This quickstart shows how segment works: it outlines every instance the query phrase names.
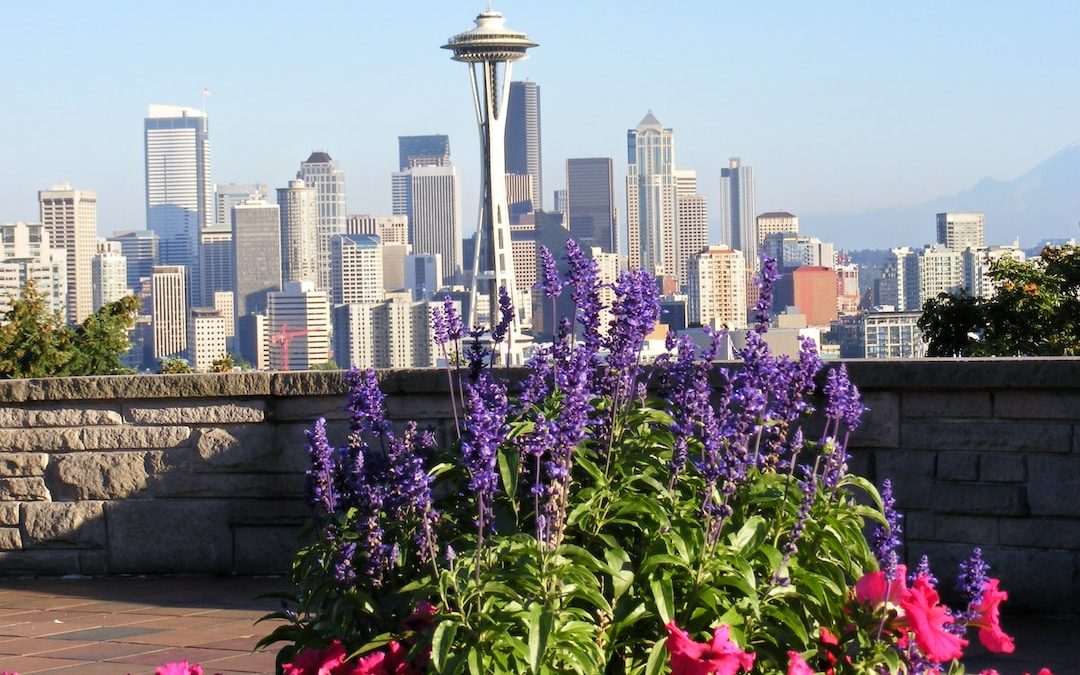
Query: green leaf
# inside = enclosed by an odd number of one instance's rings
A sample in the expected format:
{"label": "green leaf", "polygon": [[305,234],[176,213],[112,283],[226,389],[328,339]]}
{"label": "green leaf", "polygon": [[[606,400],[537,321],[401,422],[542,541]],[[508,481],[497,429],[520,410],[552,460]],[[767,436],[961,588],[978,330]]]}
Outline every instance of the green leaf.
{"label": "green leaf", "polygon": [[644,675],[659,675],[662,671],[666,662],[666,643],[667,637],[665,636],[656,642],[650,652]]}
{"label": "green leaf", "polygon": [[538,604],[533,604],[530,608],[528,623],[529,631],[529,662],[532,673],[538,673],[542,664],[553,621],[550,609]]}
{"label": "green leaf", "polygon": [[454,620],[444,619],[439,623],[434,632],[432,638],[432,658],[434,666],[438,672],[442,672],[445,666],[457,632],[458,625]]}
{"label": "green leaf", "polygon": [[767,529],[765,521],[762,517],[756,515],[747,519],[742,528],[736,533],[732,539],[731,544],[743,557],[748,557],[754,553],[768,535]]}
{"label": "green leaf", "polygon": [[516,497],[520,464],[520,452],[513,446],[501,446],[497,454],[498,464],[504,490],[509,499],[513,501]]}
{"label": "green leaf", "polygon": [[472,647],[467,654],[467,662],[469,669],[470,675],[484,675],[481,654],[477,647]]}
{"label": "green leaf", "polygon": [[672,583],[670,577],[664,576],[665,577],[655,578],[650,581],[650,585],[657,609],[663,623],[666,624],[671,621],[674,615],[674,605]]}

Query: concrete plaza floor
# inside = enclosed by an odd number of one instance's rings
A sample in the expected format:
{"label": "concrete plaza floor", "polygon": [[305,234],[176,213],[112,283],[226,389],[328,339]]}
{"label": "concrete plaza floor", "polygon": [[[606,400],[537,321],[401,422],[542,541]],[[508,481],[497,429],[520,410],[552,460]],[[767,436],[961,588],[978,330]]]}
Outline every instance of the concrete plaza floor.
{"label": "concrete plaza floor", "polygon": [[[280,605],[274,600],[257,598],[267,592],[287,590],[288,582],[281,578],[223,577],[113,577],[96,579],[11,579],[0,581],[0,672],[94,675],[152,675],[156,667],[167,662],[185,660],[202,665],[207,675],[273,674],[276,650],[253,651],[256,642],[274,627],[274,622],[254,622]],[[1007,656],[989,655],[976,644],[969,648],[968,673],[977,673],[981,668],[994,667],[1003,675],[1036,674],[1041,667],[1048,667],[1057,675],[1080,675],[1080,625],[1076,619],[1026,615],[1004,617],[1004,628],[1016,638],[1017,653]]]}

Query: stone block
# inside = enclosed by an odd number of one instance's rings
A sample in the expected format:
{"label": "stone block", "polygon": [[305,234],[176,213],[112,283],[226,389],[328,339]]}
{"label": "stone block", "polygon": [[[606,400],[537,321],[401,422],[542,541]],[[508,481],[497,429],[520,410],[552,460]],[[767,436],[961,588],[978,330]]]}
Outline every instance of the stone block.
{"label": "stone block", "polygon": [[999,525],[1000,545],[1041,549],[1069,550],[1080,553],[1080,520],[1038,518],[1040,519],[1001,519]]}
{"label": "stone block", "polygon": [[232,425],[200,430],[195,444],[196,458],[194,471],[301,472],[306,471],[308,463],[306,455],[303,451],[292,451],[282,452],[275,444],[275,429],[267,424],[251,425]]}
{"label": "stone block", "polygon": [[932,509],[938,514],[962,514],[991,516],[995,515],[1008,516],[1022,516],[1028,514],[1027,491],[1021,486],[997,484],[963,483],[943,483],[937,482],[932,493]]}
{"label": "stone block", "polygon": [[902,429],[902,443],[905,448],[914,449],[959,450],[991,452],[1007,449],[1017,452],[1069,453],[1071,446],[1071,428],[1066,424],[1012,422],[995,420],[975,421],[946,420],[942,421],[920,421],[904,422]]}
{"label": "stone block", "polygon": [[191,428],[180,426],[146,427],[112,426],[104,427],[45,429],[0,430],[0,451],[53,452],[92,450],[146,449],[177,447],[186,444],[191,434]]}
{"label": "stone block", "polygon": [[84,502],[43,502],[26,504],[22,506],[23,518],[24,546],[28,548],[74,548],[103,547],[106,543],[106,537],[103,506],[101,501],[86,501]]}
{"label": "stone block", "polygon": [[421,424],[426,420],[452,419],[454,414],[454,406],[449,396],[445,392],[440,394],[404,394],[388,398],[386,402],[387,417],[397,420],[416,421]]}
{"label": "stone block", "polygon": [[1037,391],[1002,391],[995,394],[994,416],[998,418],[1028,419],[1075,420],[1080,419],[1080,393],[1072,391]]}
{"label": "stone block", "polygon": [[219,501],[186,501],[131,500],[110,502],[105,505],[105,515],[108,537],[107,565],[110,573],[223,573],[231,570],[233,548],[225,504]]}
{"label": "stone block", "polygon": [[0,409],[0,428],[55,427],[72,427],[118,425],[123,423],[123,419],[117,410],[110,408],[93,407],[81,408],[22,408],[6,407]]}
{"label": "stone block", "polygon": [[299,422],[309,424],[313,423],[316,418],[323,417],[329,420],[341,420],[349,417],[345,411],[346,398],[343,394],[317,396],[313,395],[306,396],[302,395],[276,398],[273,402],[272,409],[270,416],[280,422]]}
{"label": "stone block", "polygon": [[979,466],[979,478],[985,482],[1024,482],[1027,478],[1026,457],[1020,454],[1006,453],[989,453],[981,456]]}
{"label": "stone block", "polygon": [[902,415],[906,418],[988,418],[992,415],[991,396],[989,392],[946,391],[915,391],[903,393]]}
{"label": "stone block", "polygon": [[16,527],[0,527],[0,550],[10,551],[11,550],[19,550],[23,548],[23,544],[20,530]]}
{"label": "stone block", "polygon": [[903,514],[903,520],[901,524],[905,538],[915,540],[925,540],[932,541],[937,539],[937,515],[929,511],[917,510],[919,511],[909,511]]}
{"label": "stone block", "polygon": [[876,476],[876,483],[880,485],[882,480],[888,479],[892,480],[893,492],[900,509],[926,508],[931,503],[935,458],[935,453],[903,450],[879,450],[874,453]]}
{"label": "stone block", "polygon": [[52,497],[44,479],[40,477],[21,477],[17,478],[0,478],[0,501],[16,502],[21,501],[50,501]]}
{"label": "stone block", "polygon": [[12,477],[43,476],[48,462],[48,455],[43,453],[0,453],[0,477]]}
{"label": "stone block", "polygon": [[78,552],[78,558],[80,574],[88,576],[101,576],[109,573],[106,550],[82,550]]}
{"label": "stone block", "polygon": [[298,527],[252,526],[234,527],[234,571],[239,574],[284,574],[290,571],[293,558],[301,546]]}
{"label": "stone block", "polygon": [[232,499],[228,501],[229,523],[235,527],[239,525],[260,525],[293,526],[301,524],[307,520],[311,513],[310,509],[303,499]]}
{"label": "stone block", "polygon": [[939,480],[964,481],[973,481],[978,478],[979,458],[978,453],[962,452],[947,452],[938,453],[936,476]]}
{"label": "stone block", "polygon": [[298,371],[296,372],[276,372],[271,374],[270,388],[272,396],[325,395],[343,394],[348,390],[345,381],[345,371]]}
{"label": "stone block", "polygon": [[894,448],[899,447],[900,439],[900,399],[897,394],[885,392],[870,392],[863,395],[863,403],[870,409],[863,418],[861,426],[855,432],[849,444],[853,447]]}
{"label": "stone block", "polygon": [[303,474],[290,474],[196,473],[187,475],[181,474],[166,474],[153,477],[150,483],[150,490],[153,497],[162,499],[189,498],[218,498],[222,499],[237,498],[303,498],[305,478]]}
{"label": "stone block", "polygon": [[21,550],[0,552],[0,576],[24,575],[29,576],[57,576],[81,573],[79,563],[79,552],[72,550]]}
{"label": "stone block", "polygon": [[190,448],[175,448],[174,449],[147,451],[145,455],[145,464],[147,475],[152,476],[170,472],[190,473],[192,469],[194,450]]}
{"label": "stone block", "polygon": [[48,378],[28,381],[28,390],[24,398],[7,400],[59,401],[167,398],[188,398],[266,396],[270,391],[270,374],[263,372],[242,372],[244,373],[111,376],[64,378]]}
{"label": "stone block", "polygon": [[1040,611],[1066,614],[1080,612],[1080,577],[1075,573],[1076,555],[1068,552],[996,547],[983,547],[983,557],[991,566],[992,574],[1001,580],[1001,587],[1009,592],[1009,598],[1006,608],[1010,611]]}
{"label": "stone block", "polygon": [[[307,465],[307,439],[306,432],[313,428],[313,421],[304,423],[293,423],[277,425],[276,442],[278,448],[284,453],[298,453],[303,459],[305,470]],[[331,445],[340,446],[345,444],[349,431],[349,426],[346,420],[328,420],[326,426],[327,436]]]}
{"label": "stone block", "polygon": [[938,513],[934,515],[934,540],[946,543],[965,543],[977,546],[993,545],[999,543],[999,518],[995,517],[965,516],[955,516]]}
{"label": "stone block", "polygon": [[1077,497],[1080,492],[1080,458],[1074,455],[1066,456],[1046,456],[1036,455],[1028,458],[1028,498],[1030,502],[1032,515],[1037,516],[1061,516],[1080,517],[1080,501]]}
{"label": "stone block", "polygon": [[128,420],[136,424],[163,425],[229,424],[246,423],[256,423],[264,421],[266,403],[262,400],[239,402],[218,399],[203,401],[198,405],[186,405],[182,402],[171,401],[147,403],[142,401],[127,406],[125,413]]}
{"label": "stone block", "polygon": [[0,502],[0,525],[17,526],[21,523],[20,514],[20,502]]}
{"label": "stone block", "polygon": [[87,452],[83,453],[67,453],[55,456],[49,471],[49,481],[57,500],[85,500],[126,498],[143,496],[146,492],[148,473],[146,463],[146,452]]}

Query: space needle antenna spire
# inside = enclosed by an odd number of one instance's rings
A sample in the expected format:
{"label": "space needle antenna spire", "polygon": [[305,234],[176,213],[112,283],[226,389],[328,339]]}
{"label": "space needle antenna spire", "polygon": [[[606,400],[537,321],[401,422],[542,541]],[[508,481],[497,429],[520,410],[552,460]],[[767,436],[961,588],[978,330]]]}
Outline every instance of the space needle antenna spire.
{"label": "space needle antenna spire", "polygon": [[492,9],[488,0],[487,9],[476,17],[474,28],[450,38],[443,48],[452,51],[454,60],[468,64],[481,145],[481,189],[468,317],[470,327],[483,326],[489,331],[499,323],[498,291],[501,286],[509,293],[515,308],[515,316],[506,335],[512,360],[514,343],[520,336],[520,327],[526,303],[517,291],[512,252],[506,188],[505,143],[506,120],[512,63],[526,58],[526,50],[538,45],[525,34],[507,28],[502,14]]}

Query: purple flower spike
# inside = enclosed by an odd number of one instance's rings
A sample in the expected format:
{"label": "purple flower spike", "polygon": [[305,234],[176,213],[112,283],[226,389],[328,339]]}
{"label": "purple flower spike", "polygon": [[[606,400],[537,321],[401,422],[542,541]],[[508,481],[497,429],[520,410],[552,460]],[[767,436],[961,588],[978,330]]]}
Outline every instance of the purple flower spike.
{"label": "purple flower spike", "polygon": [[537,284],[547,298],[556,298],[561,294],[563,287],[563,283],[557,268],[556,261],[546,246],[540,246],[541,272],[541,281]]}
{"label": "purple flower spike", "polygon": [[505,337],[514,317],[514,310],[511,298],[506,288],[501,285],[498,290],[498,301],[500,317],[500,321],[495,327],[492,332],[492,341],[497,344],[501,342]]}
{"label": "purple flower spike", "polygon": [[336,471],[335,451],[327,439],[325,418],[320,417],[316,420],[313,431],[306,432],[308,439],[308,450],[311,466],[306,473],[306,494],[309,505],[321,511],[323,515],[333,515],[337,509],[337,497],[334,484]]}
{"label": "purple flower spike", "polygon": [[755,306],[755,324],[754,331],[758,333],[766,333],[770,322],[770,310],[772,306],[775,283],[779,277],[777,261],[762,254],[761,259],[761,271],[758,278],[755,282],[759,290],[759,299]]}
{"label": "purple flower spike", "polygon": [[974,608],[981,603],[988,577],[989,566],[982,558],[982,552],[980,548],[974,548],[968,560],[961,562],[959,566],[958,583],[959,590],[968,601],[969,608]]}
{"label": "purple flower spike", "polygon": [[871,540],[872,550],[887,580],[892,581],[896,576],[896,564],[898,557],[897,551],[901,545],[902,525],[901,527],[902,516],[896,510],[890,479],[884,479],[881,488],[881,495],[883,507],[883,514],[887,524],[883,526],[879,525],[874,529]]}
{"label": "purple flower spike", "polygon": [[582,326],[582,338],[587,348],[593,353],[598,352],[601,346],[599,331],[601,309],[603,305],[600,298],[600,285],[598,267],[595,260],[588,258],[576,242],[571,239],[567,241],[567,258],[570,269],[568,282],[572,287],[571,295],[576,307],[577,322]]}
{"label": "purple flower spike", "polygon": [[463,458],[470,475],[469,488],[477,498],[478,508],[478,530],[481,538],[492,529],[493,520],[492,505],[499,480],[496,468],[498,448],[505,439],[509,429],[506,423],[508,404],[504,383],[492,379],[487,371],[482,371],[475,382],[467,383],[465,391],[466,412],[461,447]]}

